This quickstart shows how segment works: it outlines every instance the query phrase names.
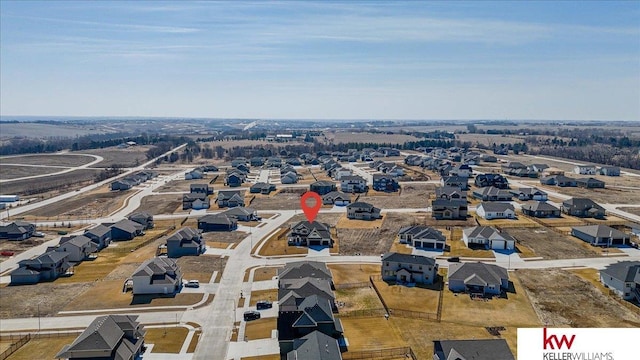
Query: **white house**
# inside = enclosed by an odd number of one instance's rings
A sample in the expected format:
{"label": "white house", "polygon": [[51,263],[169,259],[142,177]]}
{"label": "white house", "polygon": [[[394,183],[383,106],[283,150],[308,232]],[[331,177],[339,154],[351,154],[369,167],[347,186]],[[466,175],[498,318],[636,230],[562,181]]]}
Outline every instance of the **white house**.
{"label": "white house", "polygon": [[335,180],[340,180],[340,181],[345,177],[351,176],[352,175],[352,171],[350,169],[346,168],[340,168],[335,170],[333,176]]}
{"label": "white house", "polygon": [[180,291],[182,284],[182,273],[177,263],[174,259],[163,257],[157,257],[148,260],[138,267],[132,276],[133,284],[133,295],[146,294],[171,294]]}
{"label": "white house", "polygon": [[514,206],[509,203],[495,202],[482,202],[476,209],[476,214],[481,217],[488,220],[495,219],[515,219],[516,217]]}
{"label": "white house", "polygon": [[590,165],[579,165],[574,168],[574,172],[577,174],[586,175],[595,175],[596,173],[596,166]]}
{"label": "white house", "polygon": [[504,231],[500,231],[493,227],[481,226],[474,227],[463,229],[463,239],[462,239],[467,247],[482,246],[488,249],[501,250],[511,250],[515,249],[515,243],[516,241],[511,235]]}

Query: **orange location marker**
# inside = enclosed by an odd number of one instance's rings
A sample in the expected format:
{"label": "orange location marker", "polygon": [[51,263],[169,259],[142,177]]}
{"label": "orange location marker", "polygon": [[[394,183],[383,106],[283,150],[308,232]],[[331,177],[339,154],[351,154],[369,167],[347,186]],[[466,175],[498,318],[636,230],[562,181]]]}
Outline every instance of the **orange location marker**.
{"label": "orange location marker", "polygon": [[[301,207],[307,219],[310,223],[314,221],[322,205],[322,200],[320,196],[316,192],[308,191],[302,195],[301,200]],[[316,202],[311,206],[308,205],[306,201],[312,199]]]}

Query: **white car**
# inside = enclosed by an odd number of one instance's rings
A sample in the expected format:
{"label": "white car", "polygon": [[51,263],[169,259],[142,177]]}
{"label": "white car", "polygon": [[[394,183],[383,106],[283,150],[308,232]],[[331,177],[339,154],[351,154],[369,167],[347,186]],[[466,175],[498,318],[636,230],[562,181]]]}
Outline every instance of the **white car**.
{"label": "white car", "polygon": [[189,280],[184,286],[186,287],[199,288],[199,281],[197,280]]}

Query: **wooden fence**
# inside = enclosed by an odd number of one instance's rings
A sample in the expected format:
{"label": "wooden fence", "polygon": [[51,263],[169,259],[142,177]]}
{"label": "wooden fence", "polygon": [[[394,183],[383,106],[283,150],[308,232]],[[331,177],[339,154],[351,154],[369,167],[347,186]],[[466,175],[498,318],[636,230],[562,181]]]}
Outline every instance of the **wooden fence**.
{"label": "wooden fence", "polygon": [[338,284],[334,285],[335,290],[347,289],[368,287],[371,285],[370,282],[358,282],[354,283]]}
{"label": "wooden fence", "polygon": [[[374,280],[380,280],[383,278],[378,275],[376,276],[370,276],[370,283],[372,287],[376,293],[382,304],[387,314],[391,316],[395,316],[407,318],[412,318],[433,320],[440,321],[440,316],[436,313],[432,313],[415,311],[402,309],[390,308],[385,302],[383,297],[377,287]],[[442,299],[439,300],[442,301]]]}
{"label": "wooden fence", "polygon": [[0,353],[0,360],[3,360],[7,358],[27,343],[31,338],[30,334],[28,334],[21,336],[16,342],[12,342],[8,349],[7,348],[4,352]]}
{"label": "wooden fence", "polygon": [[361,309],[359,310],[355,310],[349,311],[339,312],[335,315],[340,318],[357,317],[376,317],[385,316],[388,312],[384,309]]}
{"label": "wooden fence", "polygon": [[342,360],[363,360],[367,359],[374,360],[379,360],[396,359],[402,357],[409,358],[413,360],[418,360],[415,354],[410,347],[401,347],[397,348],[378,349],[353,352],[346,352],[342,354]]}

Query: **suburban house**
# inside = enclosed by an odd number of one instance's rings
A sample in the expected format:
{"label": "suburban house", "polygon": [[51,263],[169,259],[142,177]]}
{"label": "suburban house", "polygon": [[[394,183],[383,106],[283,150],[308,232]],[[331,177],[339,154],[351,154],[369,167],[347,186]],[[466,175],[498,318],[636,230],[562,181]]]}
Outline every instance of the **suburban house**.
{"label": "suburban house", "polygon": [[197,256],[203,253],[207,249],[203,241],[201,232],[190,227],[185,227],[177,231],[167,238],[167,256],[171,258],[177,258],[183,256]]}
{"label": "suburban house", "polygon": [[409,226],[401,228],[398,233],[400,243],[409,245],[418,248],[436,249],[445,250],[446,238],[440,231],[428,226],[420,225],[416,225],[414,226]]}
{"label": "suburban house", "polygon": [[146,332],[143,326],[137,320],[139,315],[107,315],[96,317],[82,333],[70,344],[63,347],[54,358],[59,359],[67,359],[71,360],[90,359],[105,359],[134,360],[139,359],[145,348],[144,337]]}
{"label": "suburban house", "polygon": [[540,183],[544,185],[555,185],[561,187],[577,187],[576,179],[568,177],[564,175],[549,175],[551,176],[544,177],[540,179]]}
{"label": "suburban house", "polygon": [[252,157],[250,160],[250,166],[255,167],[259,167],[264,165],[264,158],[260,157]]}
{"label": "suburban house", "polygon": [[367,188],[366,180],[360,176],[354,175],[356,176],[344,176],[340,178],[340,187],[343,192],[352,193],[361,193],[366,192]]}
{"label": "suburban house", "polygon": [[498,250],[511,250],[515,249],[515,243],[516,241],[511,235],[504,231],[500,231],[493,227],[483,226],[477,226],[475,227],[467,228],[463,230],[463,239],[462,239],[467,247],[471,248],[480,246],[487,249]]}
{"label": "suburban house", "polygon": [[543,191],[536,188],[518,188],[520,189],[510,191],[512,195],[516,197],[520,200],[527,201],[527,200],[546,201],[548,200],[548,196],[546,192]]}
{"label": "suburban house", "polygon": [[616,166],[602,166],[598,171],[599,175],[612,176],[620,176],[620,168]]}
{"label": "suburban house", "polygon": [[234,172],[236,171],[230,173],[225,176],[225,185],[226,185],[230,187],[237,187],[241,186],[244,181],[244,176],[238,172]]}
{"label": "suburban house", "polygon": [[56,279],[60,276],[66,274],[71,266],[67,259],[69,253],[50,251],[31,259],[23,260],[18,263],[19,267],[11,272],[11,284],[33,284],[44,281],[51,281]]}
{"label": "suburban house", "polygon": [[640,302],[640,261],[624,261],[611,264],[600,270],[600,279],[604,286],[613,291],[619,296],[625,300]]}
{"label": "suburban house", "polygon": [[256,210],[252,208],[242,207],[234,207],[236,208],[231,208],[223,212],[223,214],[238,221],[255,221],[260,220]]}
{"label": "suburban house", "polygon": [[302,221],[292,226],[288,236],[288,241],[289,245],[295,245],[312,246],[316,245],[333,247],[333,241],[331,237],[330,225],[328,224],[315,221],[311,223],[307,221]]}
{"label": "suburban house", "polygon": [[574,168],[574,172],[577,174],[584,175],[595,175],[596,173],[596,166],[592,165],[579,165]]}
{"label": "suburban house", "polygon": [[468,263],[453,263],[449,265],[448,276],[448,287],[451,292],[465,292],[473,294],[492,295],[498,295],[509,288],[509,279],[507,269],[493,264],[466,262]]}
{"label": "suburban house", "polygon": [[586,188],[605,188],[605,182],[591,177],[589,178],[584,178],[576,179],[576,185],[577,187]]}
{"label": "suburban house", "polygon": [[444,187],[456,187],[460,189],[465,191],[469,189],[468,183],[468,179],[463,177],[453,176],[445,176],[441,178],[441,185]]}
{"label": "suburban house", "polygon": [[188,172],[184,175],[185,180],[190,180],[203,179],[203,174],[201,171],[197,170],[193,170]]}
{"label": "suburban house", "polygon": [[96,251],[96,247],[90,238],[83,235],[77,235],[79,236],[65,237],[60,238],[59,246],[55,247],[55,251],[69,254],[66,260],[73,263],[77,263],[81,262],[86,259],[88,259],[91,254]]}
{"label": "suburban house", "polygon": [[515,219],[516,215],[514,207],[510,203],[496,202],[482,202],[476,209],[476,214],[481,217],[487,220],[496,219]]}
{"label": "suburban house", "polygon": [[543,201],[533,201],[522,205],[521,208],[524,215],[540,218],[557,217],[561,217],[561,212],[558,208]]}
{"label": "suburban house", "polygon": [[450,186],[443,186],[441,187],[437,187],[435,190],[436,199],[445,199],[449,200],[456,199],[467,199],[467,192],[463,190],[458,187]]}
{"label": "suburban house", "polygon": [[502,171],[507,174],[511,174],[515,171],[521,169],[527,169],[527,166],[519,162],[510,162],[506,164],[503,164],[501,167]]}
{"label": "suburban house", "polygon": [[144,235],[144,226],[136,222],[132,221],[128,219],[123,219],[115,223],[110,226],[111,230],[111,237],[113,241],[130,240],[137,236]]}
{"label": "suburban house", "polygon": [[244,190],[219,190],[217,198],[217,203],[219,208],[229,207],[244,206]]}
{"label": "suburban house", "polygon": [[202,217],[198,219],[198,228],[204,232],[215,231],[231,231],[237,229],[237,220],[223,213],[219,214],[209,214]]}
{"label": "suburban house", "polygon": [[589,225],[585,226],[580,226],[572,227],[571,234],[572,235],[594,246],[601,246],[624,245],[630,242],[630,235],[618,230],[605,225]]}
{"label": "suburban house", "polygon": [[101,250],[109,245],[111,241],[111,228],[101,224],[91,229],[89,229],[84,232],[84,236],[90,238],[96,247],[97,251]]}
{"label": "suburban house", "polygon": [[250,193],[258,193],[267,195],[276,190],[276,188],[275,184],[266,183],[262,182],[258,182],[250,187]]}
{"label": "suburban house", "polygon": [[143,226],[143,230],[150,229],[154,228],[153,216],[147,212],[137,212],[132,214],[127,217],[128,219],[137,223]]}
{"label": "suburban house", "polygon": [[214,191],[213,187],[210,187],[209,184],[190,184],[190,193],[201,193],[206,195],[210,195],[214,193]]}
{"label": "suburban house", "polygon": [[116,190],[123,191],[131,189],[132,187],[136,185],[134,182],[129,181],[125,179],[119,179],[121,180],[116,180],[111,183],[111,190]]}
{"label": "suburban house", "polygon": [[471,167],[467,164],[461,164],[454,167],[450,170],[449,169],[449,173],[451,176],[455,176],[468,178],[472,176],[473,171]]}
{"label": "suburban house", "polygon": [[332,281],[332,275],[325,263],[313,261],[300,261],[288,263],[282,268],[278,269],[277,276],[279,280],[285,280],[307,278],[318,278]]}
{"label": "suburban house", "polygon": [[364,220],[373,220],[382,218],[380,211],[382,210],[370,204],[365,202],[355,202],[347,206],[347,219]]}
{"label": "suburban house", "polygon": [[532,164],[528,166],[528,170],[529,169],[538,173],[542,173],[546,170],[550,168],[549,167],[547,164]]}
{"label": "suburban house", "polygon": [[510,191],[502,189],[497,188],[492,186],[481,188],[473,191],[472,194],[474,198],[484,201],[511,201],[513,196]]}
{"label": "suburban house", "polygon": [[542,176],[563,175],[565,174],[565,171],[559,168],[555,167],[549,167],[545,169],[544,169],[542,173]]}
{"label": "suburban house", "polygon": [[373,190],[383,192],[393,192],[398,191],[400,187],[397,181],[392,176],[383,174],[373,174],[373,182],[372,186]]}
{"label": "suburban house", "polygon": [[[304,277],[306,278],[290,279],[279,279],[278,284],[278,299],[284,299],[291,295],[296,298],[306,298],[314,295],[329,300],[332,311],[337,311],[337,307],[335,303],[335,296],[333,292],[331,280],[323,279],[312,277]],[[282,304],[281,310],[287,310],[287,305],[291,305],[293,304]]]}
{"label": "suburban house", "polygon": [[413,283],[432,284],[437,280],[438,266],[434,258],[416,255],[388,252],[382,256],[382,264],[381,271],[382,279],[386,281],[396,281],[402,283]]}
{"label": "suburban house", "polygon": [[37,225],[23,221],[15,221],[5,225],[0,226],[0,239],[17,240],[25,240],[31,237],[35,233]]}
{"label": "suburban house", "polygon": [[336,339],[319,331],[314,331],[300,338],[293,339],[292,350],[286,354],[286,360],[318,359],[321,360],[342,360],[341,350]]}
{"label": "suburban house", "polygon": [[288,173],[281,174],[281,184],[292,184],[297,183],[298,179],[297,174],[294,172],[286,172]]}
{"label": "suburban house", "polygon": [[515,360],[515,359],[505,339],[473,339],[471,340],[446,340],[434,341],[434,351],[433,360]]}
{"label": "suburban house", "polygon": [[195,193],[190,193],[183,195],[182,202],[182,206],[183,210],[187,210],[191,209],[195,210],[210,209],[210,201],[208,197],[205,193],[197,192]]}
{"label": "suburban house", "polygon": [[586,198],[573,198],[563,201],[560,209],[562,213],[570,215],[579,217],[592,218],[604,218],[605,214],[605,209],[590,199]]}
{"label": "suburban house", "polygon": [[462,220],[466,219],[468,210],[468,204],[466,198],[461,199],[453,199],[449,200],[445,199],[437,199],[432,201],[432,217],[438,220],[448,219],[449,220]]}
{"label": "suburban house", "polygon": [[333,172],[332,173],[332,177],[336,180],[341,181],[343,177],[353,176],[352,172],[353,171],[347,168],[335,168]]}
{"label": "suburban house", "polygon": [[351,195],[338,191],[333,191],[329,193],[322,196],[322,200],[324,205],[328,205],[345,206],[351,203]]}
{"label": "suburban house", "polygon": [[321,196],[337,190],[337,187],[335,183],[331,181],[321,180],[322,181],[317,181],[311,184],[310,185],[310,191],[315,192]]}
{"label": "suburban house", "polygon": [[488,174],[481,174],[476,176],[474,183],[478,187],[483,187],[492,186],[501,189],[508,189],[509,187],[507,179],[503,175],[490,173]]}
{"label": "suburban house", "polygon": [[179,292],[182,287],[182,274],[178,265],[175,260],[164,257],[156,257],[146,261],[137,268],[132,275],[133,283],[133,295],[150,294],[171,294]]}

